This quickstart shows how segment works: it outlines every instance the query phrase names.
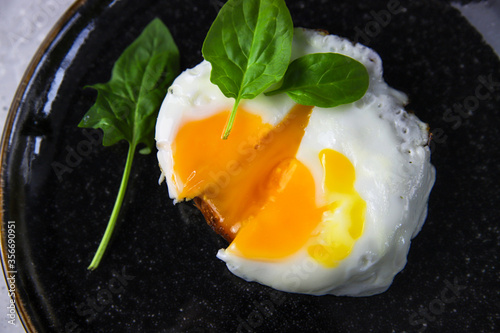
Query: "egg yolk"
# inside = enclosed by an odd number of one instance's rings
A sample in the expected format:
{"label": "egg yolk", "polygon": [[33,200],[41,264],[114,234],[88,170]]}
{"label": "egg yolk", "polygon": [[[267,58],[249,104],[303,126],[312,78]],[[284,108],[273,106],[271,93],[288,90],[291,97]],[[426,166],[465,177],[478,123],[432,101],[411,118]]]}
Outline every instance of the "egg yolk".
{"label": "egg yolk", "polygon": [[350,254],[356,240],[362,235],[364,226],[366,206],[366,203],[360,196],[354,188],[355,174],[355,169],[351,162],[343,154],[331,149],[325,149],[320,152],[319,157],[323,167],[323,194],[329,203],[329,209],[326,210],[320,228],[320,233],[312,239],[312,243],[308,248],[308,252],[310,256],[323,265],[327,267],[335,267]]}
{"label": "egg yolk", "polygon": [[[319,157],[324,168],[323,193],[331,204],[319,208],[316,203],[316,187],[314,179],[308,168],[295,158],[313,107],[296,105],[276,127],[263,123],[261,117],[240,108],[230,135],[227,140],[221,140],[220,135],[229,114],[228,109],[205,119],[186,122],[179,130],[172,145],[174,165],[174,184],[184,184],[179,190],[178,200],[197,198],[198,205],[213,228],[231,242],[228,250],[249,259],[262,260],[276,260],[292,255],[308,243],[308,253],[322,265],[330,265],[348,255],[354,239],[361,235],[364,218],[364,207],[353,187],[355,174],[351,163],[341,154],[329,149],[321,152]],[[314,233],[325,220],[340,219],[342,223],[346,210],[350,213],[347,234],[339,228],[328,227],[328,233]],[[341,230],[342,234],[330,235]],[[349,236],[348,241],[340,241]]]}

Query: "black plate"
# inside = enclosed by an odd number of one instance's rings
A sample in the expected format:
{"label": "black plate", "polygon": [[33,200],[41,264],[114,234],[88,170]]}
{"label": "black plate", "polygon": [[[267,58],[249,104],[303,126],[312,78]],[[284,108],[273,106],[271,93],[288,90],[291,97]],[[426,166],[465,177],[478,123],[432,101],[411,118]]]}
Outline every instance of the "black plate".
{"label": "black plate", "polygon": [[81,89],[86,85],[108,80],[114,61],[150,20],[158,16],[168,25],[181,51],[183,68],[192,67],[202,60],[200,50],[204,37],[220,6],[221,1],[157,0],[140,0],[100,1],[90,0],[77,3],[42,48],[17,95],[6,128],[2,152],[3,208],[3,259],[6,266],[8,221],[15,221],[16,261],[16,300],[25,325],[29,331],[50,332],[296,332],[392,332],[425,330],[429,332],[494,331],[499,329],[499,286],[498,282],[499,218],[500,130],[500,61],[491,48],[483,43],[480,35],[445,1],[412,1],[401,6],[398,1],[288,1],[296,26],[324,29],[369,45],[379,52],[384,62],[385,78],[392,86],[408,93],[411,99],[410,109],[430,125],[434,133],[432,160],[437,169],[437,181],[431,196],[428,219],[420,235],[413,241],[406,268],[395,279],[391,288],[381,295],[363,298],[285,294],[255,283],[248,283],[232,275],[215,255],[218,249],[226,245],[206,224],[191,204],[171,205],[165,185],[157,186],[159,174],[155,154],[136,157],[123,211],[113,240],[100,268],[92,273],[86,270],[103,233],[119,185],[127,150],[125,143],[106,148],[92,142],[90,134],[75,126],[95,100],[95,92]]}

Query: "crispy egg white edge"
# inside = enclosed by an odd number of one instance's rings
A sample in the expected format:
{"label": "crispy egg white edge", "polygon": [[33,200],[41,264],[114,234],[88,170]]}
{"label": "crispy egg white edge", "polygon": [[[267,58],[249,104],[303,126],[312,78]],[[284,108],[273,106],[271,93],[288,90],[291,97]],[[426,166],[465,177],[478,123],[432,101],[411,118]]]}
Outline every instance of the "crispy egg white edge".
{"label": "crispy egg white edge", "polygon": [[[321,52],[337,52],[354,58],[366,65],[370,78],[370,85],[364,97],[357,102],[337,107],[334,111],[315,107],[296,157],[313,172],[319,194],[322,169],[318,156],[320,150],[324,148],[334,149],[344,154],[353,163],[356,173],[355,188],[367,204],[364,232],[356,242],[350,255],[333,269],[323,267],[307,255],[305,249],[279,262],[265,262],[246,259],[222,249],[217,254],[234,274],[247,280],[259,282],[279,290],[317,295],[329,294],[357,296],[366,296],[381,293],[389,287],[395,275],[404,267],[411,240],[420,230],[426,218],[428,197],[435,180],[435,170],[430,163],[430,151],[427,146],[428,134],[427,126],[414,115],[403,110],[407,100],[406,95],[387,86],[382,77],[382,62],[377,53],[361,44],[353,45],[349,40],[315,31],[297,28],[294,35],[293,59],[308,53]],[[175,201],[182,184],[178,181],[174,184],[173,164],[170,146],[178,128],[186,121],[205,118],[225,108],[230,109],[234,101],[223,96],[218,87],[210,83],[210,64],[204,61],[194,68],[187,70],[174,81],[162,105],[158,119],[156,131],[159,164],[165,174],[170,196]],[[295,104],[286,94],[269,97],[259,96],[253,100],[243,102],[242,106],[263,116],[263,121],[272,124],[277,124]]]}

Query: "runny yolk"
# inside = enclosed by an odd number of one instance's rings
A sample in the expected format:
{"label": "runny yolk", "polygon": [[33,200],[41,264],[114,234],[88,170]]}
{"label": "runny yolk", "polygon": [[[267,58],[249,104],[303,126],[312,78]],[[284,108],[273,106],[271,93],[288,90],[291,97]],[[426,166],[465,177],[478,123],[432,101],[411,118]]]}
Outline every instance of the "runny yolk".
{"label": "runny yolk", "polygon": [[[263,123],[261,117],[240,109],[228,140],[219,139],[230,111],[223,111],[205,119],[187,122],[179,130],[172,145],[174,165],[175,184],[183,184],[178,200],[197,198],[201,199],[204,215],[214,221],[212,226],[227,239],[232,242],[228,250],[249,259],[264,260],[276,260],[294,254],[308,243],[308,253],[322,264],[329,267],[352,248],[351,240],[359,237],[362,232],[364,217],[364,203],[354,190],[354,169],[347,158],[332,150],[324,150],[319,156],[325,168],[323,186],[324,194],[331,204],[324,207],[317,207],[315,181],[309,169],[295,157],[309,119],[312,107],[296,105],[276,127]],[[355,222],[347,223],[348,231],[327,228],[329,232],[312,236],[324,218],[331,219],[339,209],[344,215],[346,211]],[[338,239],[348,237],[349,241],[341,243]],[[343,232],[332,237],[330,232]],[[332,255],[337,249],[343,253]],[[349,249],[343,251],[342,246]]]}
{"label": "runny yolk", "polygon": [[323,167],[323,193],[330,207],[325,212],[322,223],[321,233],[316,237],[308,248],[309,255],[317,261],[327,267],[333,267],[337,266],[339,262],[347,257],[351,252],[356,240],[360,237],[363,232],[365,217],[366,203],[360,196],[354,188],[355,174],[355,169],[351,162],[343,154],[331,149],[325,149],[320,152],[319,157]]}

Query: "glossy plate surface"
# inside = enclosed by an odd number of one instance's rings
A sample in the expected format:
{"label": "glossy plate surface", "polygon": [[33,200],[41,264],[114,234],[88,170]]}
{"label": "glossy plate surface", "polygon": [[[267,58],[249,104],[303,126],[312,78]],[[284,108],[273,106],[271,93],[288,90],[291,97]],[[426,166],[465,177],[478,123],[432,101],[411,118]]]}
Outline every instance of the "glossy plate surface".
{"label": "glossy plate surface", "polygon": [[453,7],[442,1],[412,1],[403,5],[396,1],[288,1],[295,26],[321,29],[362,42],[378,51],[384,62],[385,78],[390,85],[409,94],[412,103],[407,107],[429,124],[434,133],[432,159],[437,171],[437,180],[430,199],[429,216],[423,230],[413,242],[405,269],[397,275],[391,288],[381,295],[366,298],[320,297],[281,293],[255,283],[248,283],[232,275],[214,254],[227,244],[209,228],[195,208],[189,203],[173,206],[164,185],[158,186],[159,171],[155,154],[136,157],[124,206],[114,237],[100,268],[92,273],[86,270],[105,228],[119,185],[127,151],[126,143],[105,148],[95,142],[98,134],[80,129],[77,124],[96,98],[94,91],[82,89],[85,85],[107,81],[114,62],[126,47],[154,17],[160,17],[170,29],[180,49],[182,69],[192,67],[202,60],[200,49],[207,31],[222,3],[218,1],[145,0],[96,1],[80,1],[46,46],[13,106],[6,130],[2,152],[3,262],[5,267],[8,221],[15,223],[17,300],[26,327],[37,332],[293,332],[392,332],[426,330],[430,332],[495,331],[499,316],[498,280],[499,220],[498,198],[500,194],[500,61],[491,48],[483,43],[481,37]]}

